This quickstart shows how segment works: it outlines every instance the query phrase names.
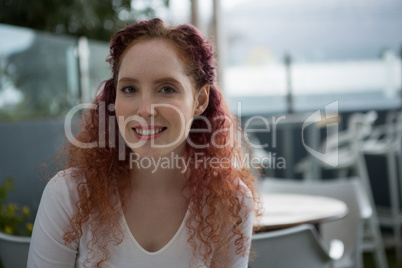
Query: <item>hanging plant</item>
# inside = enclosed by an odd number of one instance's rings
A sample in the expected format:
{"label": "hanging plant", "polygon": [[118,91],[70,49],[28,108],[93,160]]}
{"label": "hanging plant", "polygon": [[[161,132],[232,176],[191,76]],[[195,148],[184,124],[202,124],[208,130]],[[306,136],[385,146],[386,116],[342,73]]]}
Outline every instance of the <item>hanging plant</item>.
{"label": "hanging plant", "polygon": [[7,197],[10,192],[14,189],[14,182],[12,178],[7,178],[4,182],[0,187],[0,232],[2,232],[10,235],[25,236],[31,236],[33,227],[32,220],[30,209],[26,206],[21,207],[15,203],[11,203],[7,202]]}

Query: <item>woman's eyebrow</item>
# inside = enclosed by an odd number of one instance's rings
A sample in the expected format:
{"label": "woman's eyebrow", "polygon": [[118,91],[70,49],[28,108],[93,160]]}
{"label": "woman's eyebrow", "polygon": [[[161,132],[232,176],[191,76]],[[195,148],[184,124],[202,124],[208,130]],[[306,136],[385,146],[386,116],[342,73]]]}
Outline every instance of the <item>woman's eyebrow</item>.
{"label": "woman's eyebrow", "polygon": [[128,77],[123,77],[119,79],[118,82],[121,83],[127,82],[130,83],[130,82],[133,83],[137,83],[138,81],[137,79]]}
{"label": "woman's eyebrow", "polygon": [[154,81],[156,83],[171,83],[180,84],[180,82],[176,79],[172,77],[164,77],[166,78],[161,78]]}
{"label": "woman's eyebrow", "polygon": [[[180,84],[180,82],[176,79],[172,77],[163,77],[165,78],[160,78],[154,81],[155,85],[157,83],[173,83]],[[118,80],[119,83],[137,83],[139,82],[136,78],[128,77],[123,77]]]}

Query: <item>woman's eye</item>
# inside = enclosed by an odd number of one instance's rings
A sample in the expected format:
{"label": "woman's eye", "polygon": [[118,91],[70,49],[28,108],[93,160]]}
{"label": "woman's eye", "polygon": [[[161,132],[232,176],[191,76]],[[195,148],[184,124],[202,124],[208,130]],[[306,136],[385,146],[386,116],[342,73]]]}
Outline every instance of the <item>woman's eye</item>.
{"label": "woman's eye", "polygon": [[161,92],[168,94],[176,92],[174,88],[166,86],[167,87],[163,87],[161,90]]}
{"label": "woman's eye", "polygon": [[122,88],[122,91],[125,93],[135,93],[136,91],[137,90],[133,87],[130,86]]}

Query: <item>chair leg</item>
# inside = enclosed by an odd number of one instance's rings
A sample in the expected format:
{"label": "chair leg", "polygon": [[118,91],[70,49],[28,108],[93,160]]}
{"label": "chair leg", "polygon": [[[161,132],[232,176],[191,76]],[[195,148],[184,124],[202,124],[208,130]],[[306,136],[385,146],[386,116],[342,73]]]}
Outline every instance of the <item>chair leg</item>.
{"label": "chair leg", "polygon": [[401,226],[402,222],[400,222],[400,210],[399,201],[400,199],[399,194],[399,190],[397,178],[397,172],[396,155],[390,151],[387,155],[389,185],[390,200],[391,210],[392,224],[396,254],[398,260],[402,259],[402,254],[401,231]]}
{"label": "chair leg", "polygon": [[336,172],[336,177],[339,178],[347,178],[348,176],[347,177],[348,173],[348,169],[346,168],[340,168],[342,169],[338,169]]}
{"label": "chair leg", "polygon": [[356,162],[355,171],[361,179],[366,191],[370,204],[372,207],[372,216],[368,220],[368,227],[372,237],[374,241],[375,251],[374,255],[376,262],[376,267],[381,268],[388,268],[388,265],[383,242],[379,225],[378,217],[374,200],[373,194],[370,183],[366,165],[365,162],[364,155],[359,155]]}
{"label": "chair leg", "polygon": [[313,175],[311,169],[312,168],[307,168],[303,173],[303,180],[306,181],[311,181],[311,179]]}
{"label": "chair leg", "polygon": [[374,256],[376,263],[376,267],[381,268],[388,268],[388,264],[387,261],[384,247],[378,221],[377,216],[373,216],[369,219],[368,220],[368,227],[374,241],[374,245],[375,249]]}
{"label": "chair leg", "polygon": [[[399,181],[398,179],[399,187],[399,200],[397,201],[402,201],[402,146],[400,145],[401,146],[397,152],[398,164],[397,164],[399,172]],[[399,223],[399,233],[400,231],[401,232],[402,224],[402,210],[400,210],[399,213],[398,217]],[[397,261],[400,263],[402,263],[402,247],[399,252],[397,254]],[[402,239],[402,234],[400,233],[399,234],[399,242],[402,243],[401,241]]]}

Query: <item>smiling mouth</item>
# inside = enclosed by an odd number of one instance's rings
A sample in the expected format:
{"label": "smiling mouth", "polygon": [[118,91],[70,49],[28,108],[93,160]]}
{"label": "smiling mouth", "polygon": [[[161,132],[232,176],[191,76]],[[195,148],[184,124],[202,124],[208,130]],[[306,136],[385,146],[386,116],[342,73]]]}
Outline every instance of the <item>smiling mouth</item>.
{"label": "smiling mouth", "polygon": [[136,133],[142,136],[150,136],[155,135],[162,132],[163,131],[167,129],[166,127],[161,127],[163,128],[153,129],[145,129],[133,128]]}

